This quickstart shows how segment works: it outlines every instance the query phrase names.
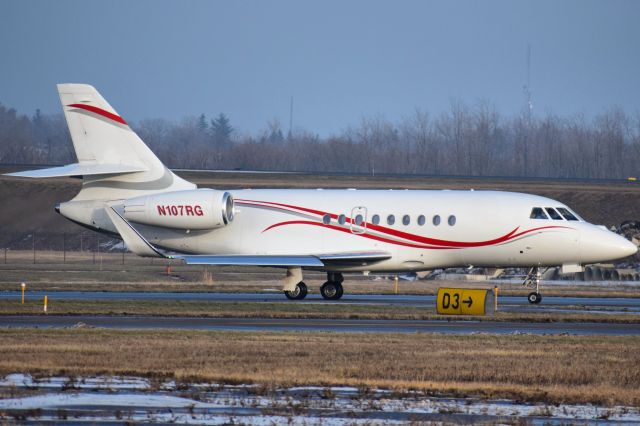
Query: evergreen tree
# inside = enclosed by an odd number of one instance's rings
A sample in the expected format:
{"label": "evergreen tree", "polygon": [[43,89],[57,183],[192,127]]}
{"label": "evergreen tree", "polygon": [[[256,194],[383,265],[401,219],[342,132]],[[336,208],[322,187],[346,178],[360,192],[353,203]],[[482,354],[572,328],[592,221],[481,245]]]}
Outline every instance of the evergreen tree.
{"label": "evergreen tree", "polygon": [[203,133],[207,131],[208,127],[208,125],[206,119],[205,114],[201,114],[198,119],[198,127]]}
{"label": "evergreen tree", "polygon": [[220,113],[217,117],[211,120],[211,127],[210,131],[215,143],[220,144],[224,144],[229,142],[232,134],[234,130],[230,124],[230,120],[224,113]]}

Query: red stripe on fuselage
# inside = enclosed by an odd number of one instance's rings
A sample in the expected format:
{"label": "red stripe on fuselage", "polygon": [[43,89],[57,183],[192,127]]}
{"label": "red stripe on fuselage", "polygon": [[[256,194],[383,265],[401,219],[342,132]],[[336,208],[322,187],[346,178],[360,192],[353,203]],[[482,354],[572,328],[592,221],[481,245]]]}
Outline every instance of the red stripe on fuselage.
{"label": "red stripe on fuselage", "polygon": [[393,240],[370,234],[365,233],[359,234],[352,233],[350,229],[334,225],[329,225],[319,222],[305,221],[299,220],[301,221],[290,221],[278,223],[270,226],[261,232],[264,232],[281,226],[292,225],[309,225],[322,227],[346,233],[353,235],[386,243],[415,248],[440,250],[447,249],[458,249],[458,247],[446,247],[430,246],[410,243]]}
{"label": "red stripe on fuselage", "polygon": [[[534,231],[544,229],[563,228],[572,229],[568,227],[555,225],[535,228],[517,233],[519,227],[500,237],[490,240],[469,242],[445,240],[426,237],[397,230],[382,226],[372,224],[367,222],[366,227],[370,230],[422,244],[423,245],[412,245],[413,247],[422,248],[463,248],[480,247],[500,244]],[[338,215],[318,210],[286,204],[272,202],[236,199],[237,203],[261,207],[275,207],[287,211],[287,209],[296,210],[321,216],[329,214],[332,219],[336,219]],[[290,221],[272,225],[261,232],[263,232],[283,224],[301,223],[322,225],[326,227],[335,228],[341,230],[346,228],[334,227],[322,223],[299,221]],[[347,223],[351,223],[351,218],[345,217]],[[366,235],[370,238],[370,234],[354,234],[357,235]],[[387,242],[391,242],[395,240],[387,240]],[[346,232],[350,232],[349,228]]]}
{"label": "red stripe on fuselage", "polygon": [[117,115],[100,108],[90,105],[77,103],[75,104],[71,104],[66,106],[85,110],[94,113],[122,124],[127,125],[127,124],[123,118]]}
{"label": "red stripe on fuselage", "polygon": [[[309,225],[322,227],[351,234],[355,236],[362,237],[379,241],[386,243],[415,248],[443,250],[444,249],[456,249],[493,246],[508,242],[517,238],[533,232],[545,229],[560,228],[564,228],[571,229],[571,228],[559,226],[550,226],[534,228],[515,234],[503,241],[493,242],[471,246],[436,246],[404,242],[365,233],[360,234],[354,233],[348,228],[316,222],[299,220],[297,221],[287,221],[278,223],[271,225],[263,230],[263,233],[272,229],[283,226],[292,225]],[[501,239],[489,240],[490,241],[502,240]]]}

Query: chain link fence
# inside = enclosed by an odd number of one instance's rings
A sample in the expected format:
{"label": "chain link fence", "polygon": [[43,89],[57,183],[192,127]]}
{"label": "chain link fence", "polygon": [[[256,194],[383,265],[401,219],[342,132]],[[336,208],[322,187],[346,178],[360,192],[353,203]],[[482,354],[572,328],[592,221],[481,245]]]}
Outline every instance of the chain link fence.
{"label": "chain link fence", "polygon": [[115,264],[153,264],[153,259],[142,258],[128,251],[121,239],[110,237],[93,232],[65,233],[44,232],[35,231],[27,234],[5,233],[1,240],[0,251],[0,263],[8,264],[43,263],[71,263],[100,264],[104,263]]}

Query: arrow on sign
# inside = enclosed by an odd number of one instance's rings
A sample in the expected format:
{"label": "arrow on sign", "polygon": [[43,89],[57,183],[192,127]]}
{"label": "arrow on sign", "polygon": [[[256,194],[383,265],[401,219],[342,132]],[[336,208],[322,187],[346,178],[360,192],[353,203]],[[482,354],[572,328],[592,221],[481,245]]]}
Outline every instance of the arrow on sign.
{"label": "arrow on sign", "polygon": [[469,300],[465,300],[461,302],[464,303],[468,305],[468,309],[471,305],[472,307],[472,299],[470,295],[468,299]]}

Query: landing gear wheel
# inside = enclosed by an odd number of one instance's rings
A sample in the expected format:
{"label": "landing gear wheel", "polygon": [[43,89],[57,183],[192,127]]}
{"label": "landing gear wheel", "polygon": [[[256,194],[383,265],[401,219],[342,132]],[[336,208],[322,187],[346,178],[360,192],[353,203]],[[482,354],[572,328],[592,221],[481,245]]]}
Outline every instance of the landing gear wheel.
{"label": "landing gear wheel", "polygon": [[320,288],[320,292],[323,298],[329,300],[336,300],[342,297],[344,291],[342,286],[340,282],[334,281],[326,281]]}
{"label": "landing gear wheel", "polygon": [[307,285],[303,282],[299,282],[296,286],[296,288],[292,291],[284,291],[286,297],[291,300],[301,300],[305,298],[308,292]]}
{"label": "landing gear wheel", "polygon": [[[534,287],[536,291],[530,292],[527,298],[530,304],[539,304],[542,299],[539,288],[540,287],[541,275],[542,275],[538,266],[533,266],[529,271],[523,283],[523,287],[524,286]],[[545,271],[549,269],[547,268]]]}
{"label": "landing gear wheel", "polygon": [[534,304],[538,304],[541,302],[542,298],[541,294],[537,292],[532,292],[528,295],[528,299],[529,303]]}
{"label": "landing gear wheel", "polygon": [[343,296],[344,290],[341,284],[339,282],[338,285],[338,293],[336,295],[336,300],[340,299]]}

